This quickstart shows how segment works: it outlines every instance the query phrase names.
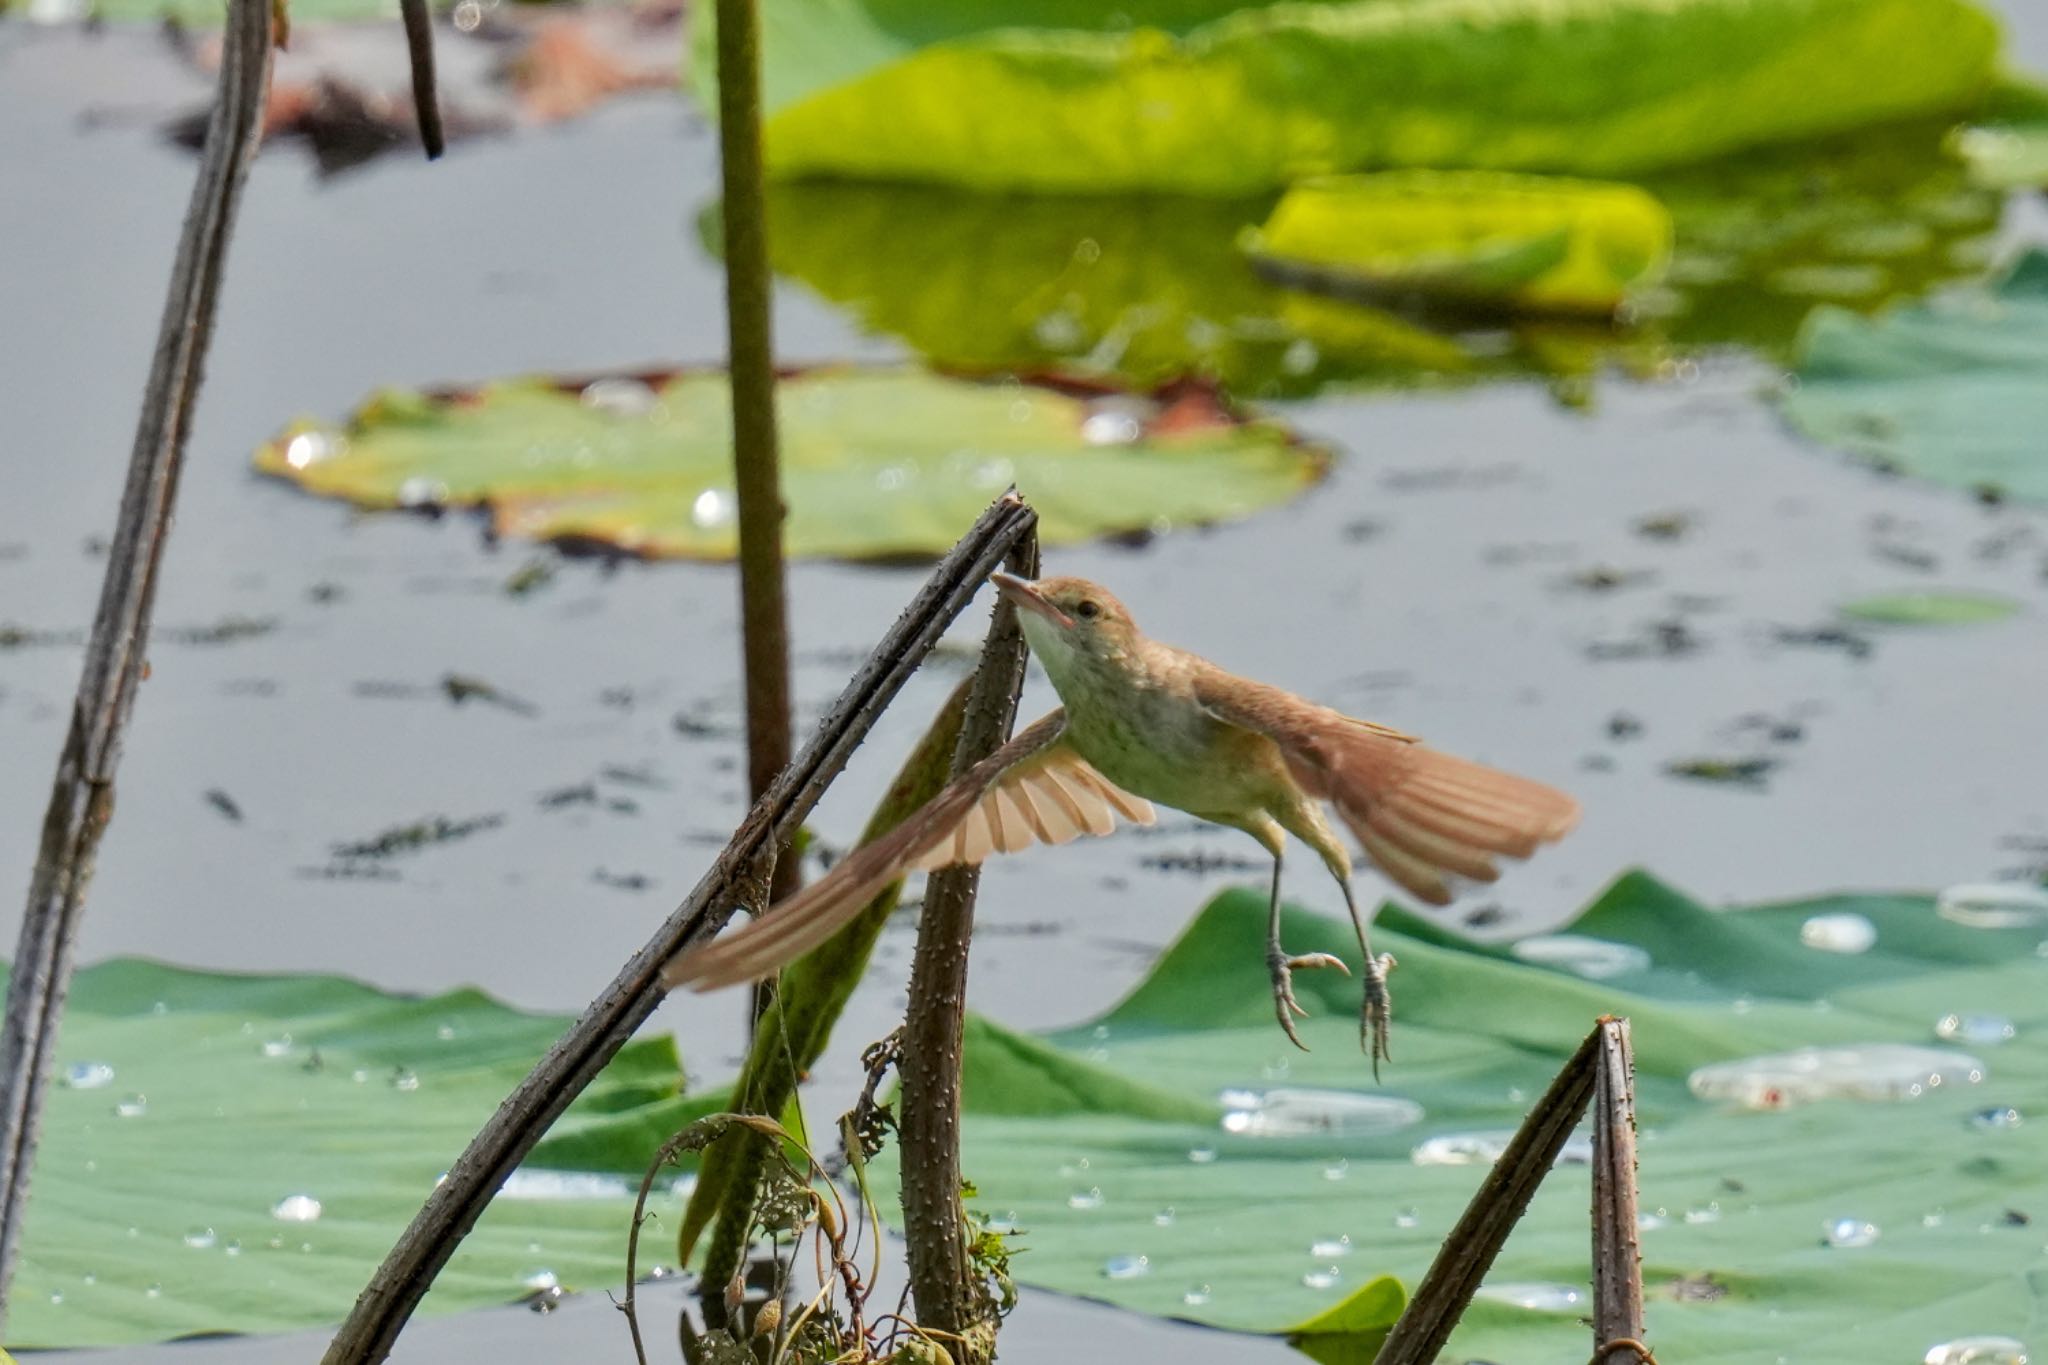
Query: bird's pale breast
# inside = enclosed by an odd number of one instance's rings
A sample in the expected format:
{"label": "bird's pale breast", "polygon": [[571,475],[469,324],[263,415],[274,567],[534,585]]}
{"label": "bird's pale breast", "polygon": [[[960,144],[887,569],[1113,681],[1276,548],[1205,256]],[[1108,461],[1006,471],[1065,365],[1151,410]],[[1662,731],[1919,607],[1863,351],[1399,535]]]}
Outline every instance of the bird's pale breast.
{"label": "bird's pale breast", "polygon": [[1094,767],[1124,790],[1176,809],[1207,816],[1274,809],[1291,803],[1293,784],[1277,747],[1263,736],[1216,720],[1183,690],[1141,685],[1123,687],[1112,704],[1100,704],[1084,687],[1067,697],[1069,740]]}

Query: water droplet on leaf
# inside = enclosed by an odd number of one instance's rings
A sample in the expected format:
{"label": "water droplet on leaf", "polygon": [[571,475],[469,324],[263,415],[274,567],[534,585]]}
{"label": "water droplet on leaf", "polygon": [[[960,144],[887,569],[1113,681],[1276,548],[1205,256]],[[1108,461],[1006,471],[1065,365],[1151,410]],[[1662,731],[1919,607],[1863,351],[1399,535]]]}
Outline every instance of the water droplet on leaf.
{"label": "water droplet on leaf", "polygon": [[1223,1129],[1234,1134],[1262,1138],[1285,1138],[1333,1134],[1360,1135],[1393,1132],[1419,1122],[1424,1116],[1423,1107],[1406,1098],[1333,1089],[1278,1088],[1260,1092],[1227,1090],[1222,1098],[1226,1111],[1222,1119]]}
{"label": "water droplet on leaf", "polygon": [[292,469],[303,469],[328,458],[337,451],[338,443],[326,433],[318,431],[304,431],[293,437],[287,445],[285,451],[285,461]]}
{"label": "water droplet on leaf", "polygon": [[1587,1293],[1578,1287],[1557,1283],[1535,1282],[1512,1282],[1498,1285],[1482,1285],[1475,1296],[1533,1311],[1562,1313],[1578,1311],[1587,1303]]}
{"label": "water droplet on leaf", "polygon": [[536,1201],[632,1198],[638,1186],[622,1177],[605,1173],[545,1170],[520,1167],[515,1170],[500,1187],[500,1197]]}
{"label": "water droplet on leaf", "polygon": [[1974,883],[1953,886],[1943,890],[1937,898],[1936,910],[1939,915],[1954,922],[1976,928],[2008,928],[2048,923],[2048,889],[2021,883]]}
{"label": "water droplet on leaf", "polygon": [[1877,941],[1877,928],[1868,917],[1853,913],[1835,913],[1811,916],[1801,926],[1800,937],[1803,945],[1818,950],[1842,954],[1858,954],[1868,951]]}
{"label": "water droplet on leaf", "polygon": [[2027,1365],[2030,1358],[2026,1346],[2016,1339],[2002,1336],[1972,1336],[1959,1338],[1930,1347],[1923,1357],[1923,1365]]}
{"label": "water droplet on leaf", "polygon": [[1144,434],[1143,424],[1130,413],[1122,411],[1097,411],[1083,420],[1080,429],[1081,440],[1092,445],[1128,445],[1137,442]]}
{"label": "water droplet on leaf", "polygon": [[1982,1046],[1997,1046],[2016,1038],[2016,1027],[2010,1019],[1995,1015],[1966,1015],[1949,1013],[1936,1022],[1935,1033],[1943,1040]]}
{"label": "water droplet on leaf", "polygon": [[322,1206],[319,1200],[309,1195],[301,1193],[286,1196],[272,1207],[272,1217],[280,1221],[302,1223],[315,1221],[321,1216]]}
{"label": "water droplet on leaf", "polygon": [[1510,950],[1515,957],[1530,964],[1561,969],[1588,979],[1600,980],[1645,971],[1653,965],[1650,955],[1637,946],[1574,934],[1551,934],[1525,938],[1511,945]]}
{"label": "water droplet on leaf", "polygon": [[64,1083],[68,1088],[81,1090],[102,1088],[112,1083],[115,1077],[114,1068],[109,1064],[101,1062],[78,1062],[68,1066],[64,1074]]}
{"label": "water droplet on leaf", "polygon": [[586,407],[620,417],[643,417],[651,413],[658,404],[658,395],[652,387],[643,381],[632,377],[608,377],[594,381],[583,388],[580,397]]}
{"label": "water droplet on leaf", "polygon": [[706,489],[698,494],[691,505],[691,521],[701,529],[721,528],[733,524],[736,516],[736,504],[731,494],[721,489]]}
{"label": "water droplet on leaf", "polygon": [[1983,1080],[1984,1064],[1967,1054],[1900,1044],[1874,1044],[1853,1046],[1813,1047],[1708,1065],[1694,1070],[1687,1082],[1693,1094],[1703,1100],[1732,1102],[1752,1109],[1780,1109],[1794,1104],[1834,1098],[1886,1101],[1911,1099],[1943,1084],[1972,1084]]}
{"label": "water droplet on leaf", "polygon": [[1856,1218],[1839,1218],[1826,1223],[1823,1240],[1827,1246],[1842,1248],[1857,1248],[1871,1245],[1880,1237],[1879,1229],[1874,1223]]}

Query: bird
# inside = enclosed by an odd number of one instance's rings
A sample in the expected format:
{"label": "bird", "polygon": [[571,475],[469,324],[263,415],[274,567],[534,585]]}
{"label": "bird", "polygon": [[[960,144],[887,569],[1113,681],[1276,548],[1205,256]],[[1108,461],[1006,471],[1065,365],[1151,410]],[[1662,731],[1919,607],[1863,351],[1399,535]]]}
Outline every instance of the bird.
{"label": "bird", "polygon": [[1155,821],[1154,802],[1250,835],[1272,856],[1265,957],[1277,1022],[1297,1048],[1295,970],[1349,968],[1335,953],[1289,953],[1281,942],[1281,876],[1289,834],[1311,849],[1340,887],[1363,956],[1360,1042],[1376,1074],[1389,1054],[1391,954],[1374,955],[1353,884],[1352,856],[1324,811],[1332,809],[1382,875],[1424,903],[1447,905],[1459,880],[1493,882],[1497,857],[1524,859],[1575,827],[1580,806],[1564,791],[1429,747],[1401,729],[1354,718],[1145,636],[1124,604],[1099,584],[1071,575],[1030,580],[999,572],[991,576],[999,593],[1015,606],[1026,642],[1063,704],[975,763],[893,830],[842,858],[828,872],[738,931],[676,955],[664,967],[664,983],[706,991],[768,976],[830,936],[887,885],[909,871],[980,862],[990,855]]}

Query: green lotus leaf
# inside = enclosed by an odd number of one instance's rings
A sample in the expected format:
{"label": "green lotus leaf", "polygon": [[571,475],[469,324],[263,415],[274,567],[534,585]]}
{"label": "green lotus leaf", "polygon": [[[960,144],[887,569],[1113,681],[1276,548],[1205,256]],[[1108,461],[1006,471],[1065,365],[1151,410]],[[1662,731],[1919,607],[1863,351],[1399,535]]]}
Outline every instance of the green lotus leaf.
{"label": "green lotus leaf", "polygon": [[[1401,167],[1470,168],[1613,176],[1695,161],[1746,147],[1822,135],[1919,114],[1968,112],[1992,86],[1999,35],[1991,16],[1965,0],[1428,0],[1229,5],[1190,0],[1089,7],[1062,0],[982,0],[915,11],[901,0],[770,0],[763,6],[767,163],[772,176],[935,182],[1006,191],[1252,194],[1317,174]],[[696,88],[712,104],[708,25],[698,24],[693,61]]]}
{"label": "green lotus leaf", "polygon": [[1418,172],[1316,178],[1298,183],[1285,193],[1264,225],[1241,238],[1244,250],[1288,284],[1306,275],[1308,287],[1396,295],[1412,292],[1457,302],[1542,312],[1613,314],[1629,292],[1654,282],[1670,260],[1672,230],[1670,216],[1654,197],[1636,186],[1488,172]]}
{"label": "green lotus leaf", "polygon": [[[1235,519],[1285,500],[1321,477],[1327,456],[1274,423],[1235,416],[1211,391],[1186,386],[1154,397],[948,378],[910,369],[811,370],[783,379],[778,395],[787,553],[793,556],[886,557],[942,553],[992,498],[1014,483],[1035,507],[1048,542]],[[394,390],[374,396],[342,427],[300,421],[256,454],[257,469],[369,508],[486,506],[500,535],[610,547],[652,557],[730,558],[737,548],[728,384],[720,372],[683,372],[649,378],[614,378],[570,384],[521,379],[458,394]]]}
{"label": "green lotus leaf", "polygon": [[[471,1136],[570,1022],[566,1017],[522,1014],[471,990],[427,998],[396,997],[339,977],[224,975],[124,958],[82,970],[73,986],[59,1044],[59,1081],[49,1096],[19,1270],[9,1302],[8,1340],[16,1349],[142,1343],[195,1334],[300,1330],[341,1320],[376,1266]],[[719,1108],[718,1097],[685,1101],[672,1039],[631,1042],[562,1118],[458,1250],[424,1303],[437,1314],[507,1302],[549,1288],[598,1291],[622,1285],[633,1194],[654,1147],[696,1117]],[[649,1208],[671,1226],[683,1205],[663,1180]]]}
{"label": "green lotus leaf", "polygon": [[[1028,1055],[986,1021],[969,1032],[963,1162],[979,1209],[1011,1234],[1017,1279],[1159,1315],[1251,1332],[1299,1334],[1363,1289],[1383,1310],[1300,1342],[1317,1360],[1361,1360],[1400,1302],[1382,1274],[1414,1286],[1479,1183],[1486,1163],[1600,1014],[1628,1016],[1636,1049],[1648,1341],[1662,1358],[1735,1365],[1795,1350],[1802,1363],[1917,1360],[1934,1344],[1984,1334],[2035,1338],[2048,1295],[2036,1220],[2048,1206],[2048,1128],[2031,1112],[2048,1083],[2048,961],[2036,949],[2048,926],[2014,914],[1985,929],[1943,918],[1927,895],[1851,895],[1717,913],[1642,874],[1628,874],[1561,933],[1513,946],[1476,946],[1417,916],[1384,910],[1373,942],[1395,953],[1393,1064],[1378,1087],[1358,1049],[1356,982],[1323,972],[1297,977],[1309,1053],[1296,1052],[1276,1029],[1261,954],[1264,896],[1245,889],[1215,898],[1129,997],[1101,1018],[1043,1037]],[[1577,1361],[1590,1354],[1589,1172],[1567,1151],[1514,1232],[1444,1358]],[[1356,953],[1347,923],[1290,909],[1284,935],[1291,950]],[[1777,1077],[1755,1059],[1806,1048],[1862,1050]],[[1812,1097],[1797,1087],[1820,1079],[1887,1098]],[[1172,1114],[1174,1100],[1208,1107],[1200,1121]],[[1737,1062],[1718,1083],[1699,1068]]]}
{"label": "green lotus leaf", "polygon": [[1842,615],[1854,620],[1886,625],[1933,626],[1980,624],[2005,619],[2019,611],[2018,602],[1995,594],[1953,590],[1917,590],[1862,598],[1845,604],[1840,609]]}
{"label": "green lotus leaf", "polygon": [[1800,339],[1796,386],[1782,395],[1782,407],[1794,427],[1813,439],[1877,461],[1881,465],[1952,487],[2034,501],[2048,499],[2048,449],[2038,436],[2048,425],[2048,252],[2035,250],[2022,257],[2003,279],[1987,287],[1959,290],[1870,319],[1836,308],[1816,309]]}

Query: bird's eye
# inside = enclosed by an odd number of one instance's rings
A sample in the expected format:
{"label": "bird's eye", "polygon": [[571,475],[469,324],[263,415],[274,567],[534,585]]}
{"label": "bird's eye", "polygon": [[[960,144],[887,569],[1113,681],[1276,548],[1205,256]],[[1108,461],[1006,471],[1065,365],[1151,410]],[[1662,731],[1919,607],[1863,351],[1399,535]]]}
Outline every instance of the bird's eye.
{"label": "bird's eye", "polygon": [[1084,619],[1094,619],[1099,615],[1100,611],[1099,605],[1091,599],[1083,599],[1076,604],[1075,614]]}

